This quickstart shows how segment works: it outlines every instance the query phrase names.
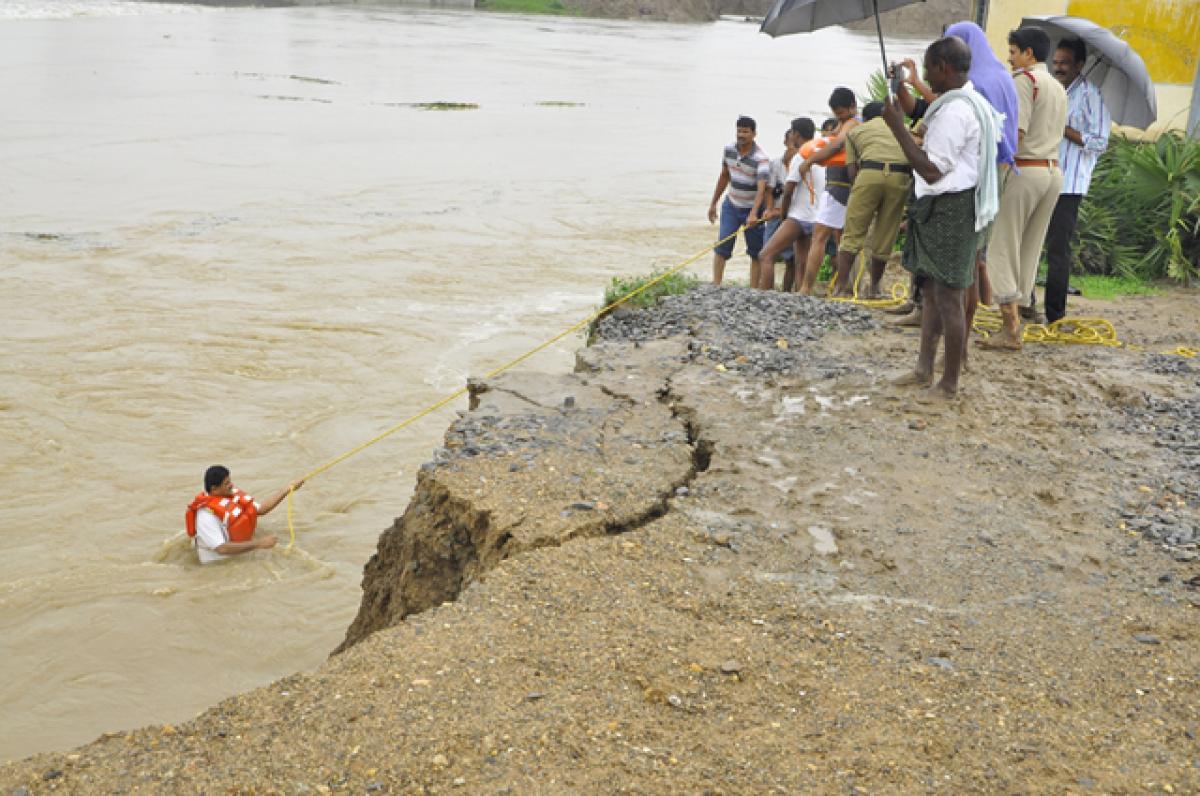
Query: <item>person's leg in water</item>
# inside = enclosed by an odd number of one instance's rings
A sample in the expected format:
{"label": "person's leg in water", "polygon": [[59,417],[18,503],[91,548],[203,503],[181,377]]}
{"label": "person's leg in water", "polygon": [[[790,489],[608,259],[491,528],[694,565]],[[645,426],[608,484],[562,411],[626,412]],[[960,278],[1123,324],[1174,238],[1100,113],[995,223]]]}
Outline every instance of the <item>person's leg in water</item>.
{"label": "person's leg in water", "polygon": [[814,225],[813,233],[811,237],[803,282],[800,292],[805,295],[812,295],[816,282],[818,273],[824,260],[826,246],[833,228],[818,223]]}
{"label": "person's leg in water", "polygon": [[934,364],[940,339],[943,333],[941,314],[932,306],[933,282],[927,278],[920,278],[917,283],[921,290],[925,303],[930,305],[922,314],[920,346],[917,364],[914,370],[893,381],[898,386],[914,386],[929,387],[934,381]]}
{"label": "person's leg in water", "polygon": [[[941,380],[929,390],[932,395],[942,398],[953,398],[957,393],[959,377],[961,372],[966,339],[963,289],[950,287],[937,281],[932,281],[931,289],[926,296],[927,302],[932,301],[932,305],[926,308],[926,316],[937,315],[945,345],[945,366]],[[922,342],[924,354],[924,327],[923,325]],[[936,352],[936,341],[933,348]]]}
{"label": "person's leg in water", "polygon": [[[760,265],[759,281],[752,286],[765,290],[774,290],[775,262],[787,251],[791,249],[802,232],[799,223],[793,219],[789,218],[783,220],[778,226],[775,232],[765,244],[759,256]],[[785,274],[784,291],[789,290],[789,283]],[[794,271],[794,265],[788,265],[788,271]]]}

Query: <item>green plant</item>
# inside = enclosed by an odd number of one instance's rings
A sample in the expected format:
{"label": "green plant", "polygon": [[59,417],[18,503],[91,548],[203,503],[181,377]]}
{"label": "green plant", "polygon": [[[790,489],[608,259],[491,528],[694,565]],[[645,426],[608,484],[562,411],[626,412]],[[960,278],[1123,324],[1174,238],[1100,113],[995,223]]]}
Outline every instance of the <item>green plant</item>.
{"label": "green plant", "polygon": [[[606,288],[602,300],[602,307],[608,308],[619,300],[653,282],[653,284],[621,303],[620,307],[633,307],[644,308],[654,305],[662,296],[681,294],[700,285],[698,277],[686,272],[677,272],[667,275],[664,269],[657,269],[648,274],[639,276],[626,276],[614,277]],[[588,325],[586,332],[589,343],[593,340],[597,322],[612,310],[607,309]]]}
{"label": "green plant", "polygon": [[1169,278],[1188,284],[1200,278],[1200,141],[1171,132],[1152,142],[1135,142],[1121,136],[1113,139],[1109,148],[1099,159],[1088,195],[1080,207],[1079,238],[1074,248],[1084,272],[1121,275],[1141,279]]}
{"label": "green plant", "polygon": [[[623,306],[644,307],[652,306],[663,296],[680,294],[699,286],[698,277],[686,272],[677,272],[665,277],[623,303]],[[664,271],[657,270],[647,275],[635,276],[614,277],[606,289],[603,300],[603,306],[607,307],[626,295],[663,276]]]}

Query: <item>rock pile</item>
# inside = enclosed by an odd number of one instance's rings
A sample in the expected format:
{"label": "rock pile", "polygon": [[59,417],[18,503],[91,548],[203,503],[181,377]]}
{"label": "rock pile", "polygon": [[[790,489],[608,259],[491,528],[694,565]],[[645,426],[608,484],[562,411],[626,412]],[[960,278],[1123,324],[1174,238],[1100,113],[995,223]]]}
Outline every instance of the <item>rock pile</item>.
{"label": "rock pile", "polygon": [[1164,399],[1149,396],[1145,408],[1127,409],[1128,430],[1151,439],[1156,447],[1165,449],[1168,466],[1154,476],[1158,489],[1142,484],[1135,498],[1128,501],[1122,515],[1127,527],[1140,532],[1150,539],[1180,550],[1184,557],[1197,557],[1193,550],[1200,540],[1200,397],[1188,399]]}
{"label": "rock pile", "polygon": [[690,349],[693,358],[704,357],[720,366],[755,376],[792,371],[802,358],[811,356],[811,343],[830,331],[862,332],[875,328],[876,323],[868,312],[852,304],[833,302],[792,294],[754,290],[746,288],[705,285],[683,294],[665,297],[653,309],[617,311],[599,320],[595,334],[600,340],[641,342],[691,334]]}

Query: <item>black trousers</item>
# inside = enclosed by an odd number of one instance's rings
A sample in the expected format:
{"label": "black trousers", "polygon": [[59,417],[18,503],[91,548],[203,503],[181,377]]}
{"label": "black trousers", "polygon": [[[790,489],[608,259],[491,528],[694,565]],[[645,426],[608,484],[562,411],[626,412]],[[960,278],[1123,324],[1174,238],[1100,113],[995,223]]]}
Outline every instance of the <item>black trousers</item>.
{"label": "black trousers", "polygon": [[1048,269],[1044,298],[1044,309],[1048,323],[1065,317],[1070,273],[1072,264],[1071,243],[1076,227],[1078,212],[1083,196],[1076,194],[1061,194],[1056,204],[1046,235],[1045,244]]}

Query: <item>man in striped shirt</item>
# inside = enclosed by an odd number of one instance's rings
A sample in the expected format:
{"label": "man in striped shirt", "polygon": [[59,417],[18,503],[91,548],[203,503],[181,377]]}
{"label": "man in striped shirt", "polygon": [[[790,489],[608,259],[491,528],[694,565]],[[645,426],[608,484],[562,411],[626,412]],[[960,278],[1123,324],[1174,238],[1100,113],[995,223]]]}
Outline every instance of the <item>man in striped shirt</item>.
{"label": "man in striped shirt", "polygon": [[1111,125],[1110,114],[1100,93],[1081,73],[1087,58],[1086,45],[1077,39],[1059,41],[1052,63],[1055,77],[1066,88],[1069,106],[1067,126],[1059,150],[1059,159],[1063,177],[1061,192],[1053,213],[1045,242],[1047,255],[1048,271],[1044,302],[1047,321],[1052,322],[1065,317],[1072,257],[1071,241],[1076,225],[1079,206],[1087,192],[1098,157],[1107,149]]}
{"label": "man in striped shirt", "polygon": [[763,246],[764,231],[759,219],[767,210],[767,185],[770,179],[770,161],[765,152],[755,143],[756,123],[754,119],[742,115],[736,122],[736,142],[725,147],[721,169],[708,214],[709,223],[715,223],[718,216],[717,205],[722,195],[728,191],[720,210],[719,244],[714,247],[713,280],[715,284],[721,284],[726,263],[733,251],[736,231],[742,226],[746,227],[743,234],[748,254],[751,259],[751,285],[757,285],[759,278],[759,254]]}

